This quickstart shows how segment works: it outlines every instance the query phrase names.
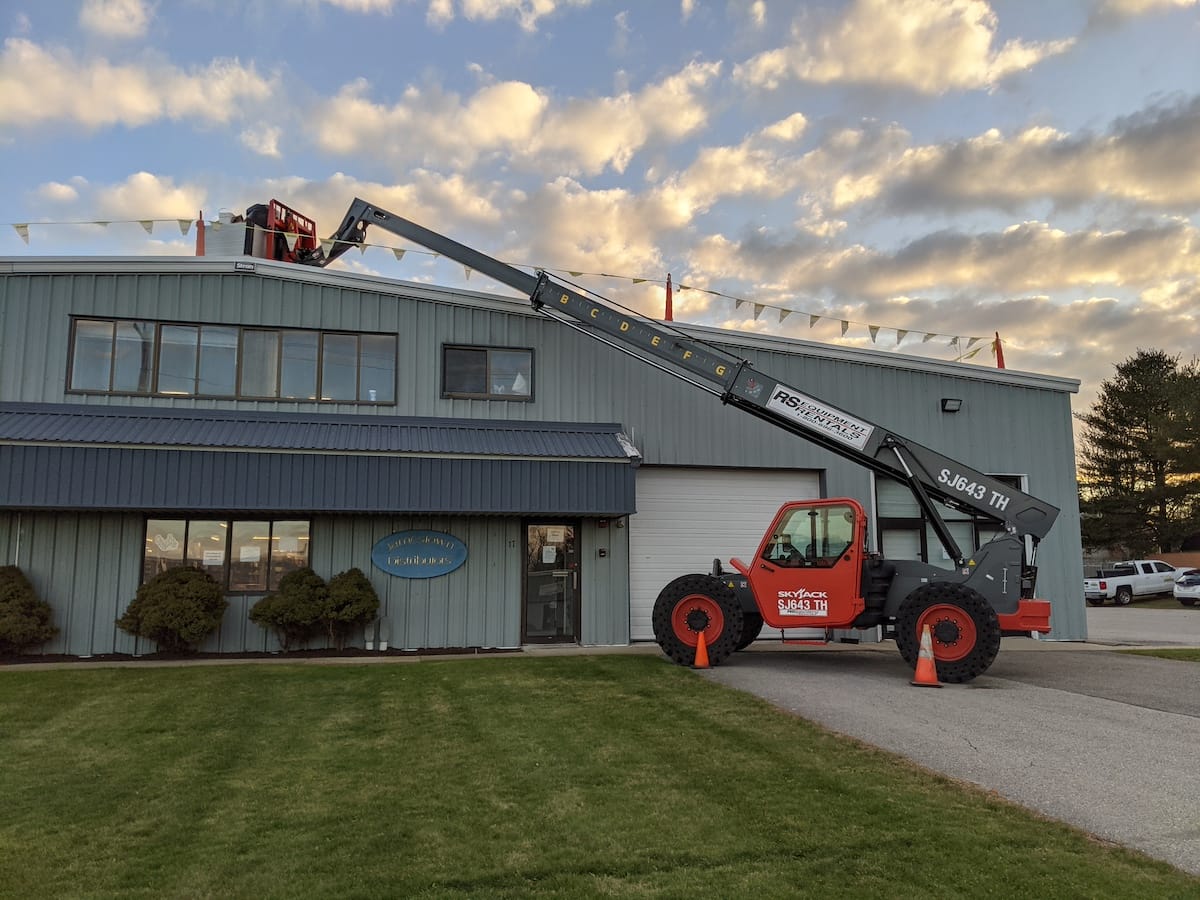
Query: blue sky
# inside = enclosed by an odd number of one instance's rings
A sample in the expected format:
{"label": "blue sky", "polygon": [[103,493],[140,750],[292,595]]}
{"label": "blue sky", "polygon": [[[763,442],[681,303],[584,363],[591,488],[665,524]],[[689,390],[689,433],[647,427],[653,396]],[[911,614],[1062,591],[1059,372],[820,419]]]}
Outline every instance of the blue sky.
{"label": "blue sky", "polygon": [[[195,239],[173,223],[276,198],[310,215],[328,235],[356,195],[513,263],[589,273],[573,280],[647,312],[660,313],[666,273],[688,288],[674,297],[678,320],[902,353],[995,364],[984,338],[1000,331],[1009,367],[1081,379],[1080,411],[1116,364],[1140,348],[1162,348],[1190,362],[1196,351],[1200,261],[1200,1],[1189,0],[831,0],[803,3],[774,0],[51,0],[8,0],[0,16],[0,256],[191,254]],[[338,265],[383,276],[455,286],[467,283],[460,267],[416,253],[399,260],[385,248],[401,242],[379,231],[364,254],[349,253]]]}

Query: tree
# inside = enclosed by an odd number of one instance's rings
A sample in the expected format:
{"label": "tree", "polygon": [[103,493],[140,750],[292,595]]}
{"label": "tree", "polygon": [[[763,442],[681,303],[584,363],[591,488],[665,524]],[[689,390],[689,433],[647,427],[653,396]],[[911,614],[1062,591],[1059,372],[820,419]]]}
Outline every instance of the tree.
{"label": "tree", "polygon": [[288,572],[280,579],[279,590],[260,599],[249,612],[249,618],[257,624],[275,631],[284,652],[305,644],[321,627],[323,610],[329,601],[329,590],[323,578],[308,566]]}
{"label": "tree", "polygon": [[11,566],[0,566],[0,655],[18,653],[31,646],[43,643],[59,632],[52,624],[53,613],[50,605],[38,597],[34,587],[19,567]]}
{"label": "tree", "polygon": [[377,614],[380,605],[377,593],[364,573],[359,568],[353,568],[333,576],[328,583],[328,597],[321,615],[330,639],[340,651],[344,648],[346,639],[355,627],[360,627],[373,620]]}
{"label": "tree", "polygon": [[1194,476],[1200,463],[1200,445],[1196,441],[1197,421],[1188,414],[1200,389],[1200,373],[1195,362],[1181,367],[1179,359],[1157,350],[1141,350],[1116,366],[1116,375],[1102,383],[1097,401],[1089,412],[1078,416],[1083,425],[1079,472],[1083,544],[1092,549],[1120,548],[1131,557],[1170,551],[1188,534],[1195,531],[1200,488]]}
{"label": "tree", "polygon": [[158,574],[139,587],[135,597],[116,624],[128,633],[155,641],[163,651],[175,653],[190,653],[219,626],[228,604],[221,587],[207,572],[197,567],[179,566]]}

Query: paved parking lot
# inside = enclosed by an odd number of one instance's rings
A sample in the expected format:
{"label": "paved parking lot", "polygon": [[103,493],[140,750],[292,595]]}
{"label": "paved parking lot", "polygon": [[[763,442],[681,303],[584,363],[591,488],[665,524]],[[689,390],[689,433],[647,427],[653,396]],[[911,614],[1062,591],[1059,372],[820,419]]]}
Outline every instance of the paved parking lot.
{"label": "paved parking lot", "polygon": [[994,667],[969,685],[948,685],[939,691],[910,687],[911,674],[890,642],[869,648],[787,648],[763,643],[704,673],[712,680],[748,692],[828,728],[904,756],[928,768],[996,792],[1026,807],[1200,875],[1200,678],[1195,664],[1118,653],[1120,647],[1200,644],[1200,612],[1133,608],[1088,610],[1089,623],[1105,642],[1063,644],[1007,638]]}

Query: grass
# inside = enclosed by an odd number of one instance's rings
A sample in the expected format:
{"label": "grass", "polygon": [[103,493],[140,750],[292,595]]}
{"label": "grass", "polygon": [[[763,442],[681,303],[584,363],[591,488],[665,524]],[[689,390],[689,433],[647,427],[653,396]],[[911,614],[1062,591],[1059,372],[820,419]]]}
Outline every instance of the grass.
{"label": "grass", "polygon": [[1102,844],[1079,832],[820,729],[653,657],[598,656],[542,659],[489,659],[364,666],[233,666],[0,672],[0,897],[59,897],[718,897],[1180,897],[1200,894],[1200,880],[1134,853]]}

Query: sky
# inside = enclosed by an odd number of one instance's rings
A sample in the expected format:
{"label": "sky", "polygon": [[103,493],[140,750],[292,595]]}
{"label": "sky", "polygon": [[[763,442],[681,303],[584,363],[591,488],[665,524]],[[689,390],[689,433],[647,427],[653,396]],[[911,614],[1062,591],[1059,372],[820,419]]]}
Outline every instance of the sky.
{"label": "sky", "polygon": [[[1085,412],[1115,365],[1142,349],[1162,349],[1190,363],[1200,342],[1200,0],[404,0],[5,0],[0,5],[0,256],[192,255],[195,222],[275,198],[314,218],[327,237],[356,196],[515,265],[538,267],[651,315],[662,316],[666,274],[673,276],[675,320],[991,367],[997,331],[1008,368],[1081,380],[1074,411]],[[383,277],[503,293],[507,290],[429,253],[392,253],[403,241],[377,229],[336,266]]]}

